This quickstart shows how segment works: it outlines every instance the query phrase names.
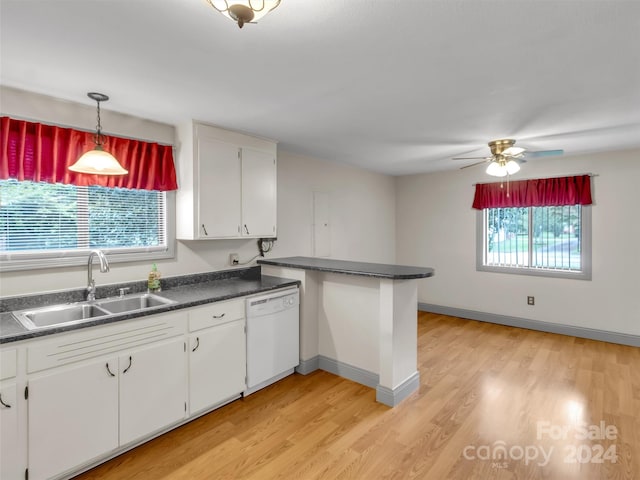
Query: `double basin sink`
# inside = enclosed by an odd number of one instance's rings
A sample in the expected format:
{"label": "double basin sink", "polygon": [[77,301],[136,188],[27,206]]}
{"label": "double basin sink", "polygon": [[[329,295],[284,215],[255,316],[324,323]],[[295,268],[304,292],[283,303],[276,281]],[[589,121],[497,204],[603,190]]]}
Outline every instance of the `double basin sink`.
{"label": "double basin sink", "polygon": [[78,324],[98,318],[104,318],[122,314],[144,311],[176,303],[176,302],[153,294],[143,293],[139,294],[132,294],[119,297],[76,303],[55,305],[39,308],[29,309],[13,312],[22,325],[29,330]]}

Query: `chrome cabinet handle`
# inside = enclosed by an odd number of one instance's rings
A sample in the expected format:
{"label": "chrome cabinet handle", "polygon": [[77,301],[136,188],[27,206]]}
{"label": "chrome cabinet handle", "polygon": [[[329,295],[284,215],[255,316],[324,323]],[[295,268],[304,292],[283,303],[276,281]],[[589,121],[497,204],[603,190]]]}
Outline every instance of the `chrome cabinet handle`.
{"label": "chrome cabinet handle", "polygon": [[3,401],[2,399],[1,392],[0,394],[0,403],[3,407],[8,408],[12,408],[11,405],[8,404]]}
{"label": "chrome cabinet handle", "polygon": [[196,345],[192,350],[192,352],[195,352],[199,347],[199,337],[196,337]]}
{"label": "chrome cabinet handle", "polygon": [[225,313],[220,314],[222,315],[212,315],[212,318],[217,319],[223,318],[225,315]]}
{"label": "chrome cabinet handle", "polygon": [[129,365],[124,369],[123,374],[126,374],[129,369],[131,368],[132,364],[132,358],[133,357],[129,356]]}
{"label": "chrome cabinet handle", "polygon": [[208,233],[206,229],[205,224],[202,224],[202,228],[204,232],[205,236],[208,236]]}
{"label": "chrome cabinet handle", "polygon": [[111,372],[108,362],[105,365],[106,369],[108,373],[111,377],[115,377],[115,374]]}
{"label": "chrome cabinet handle", "polygon": [[248,229],[246,224],[244,224],[245,233],[247,234],[251,234],[250,233]]}

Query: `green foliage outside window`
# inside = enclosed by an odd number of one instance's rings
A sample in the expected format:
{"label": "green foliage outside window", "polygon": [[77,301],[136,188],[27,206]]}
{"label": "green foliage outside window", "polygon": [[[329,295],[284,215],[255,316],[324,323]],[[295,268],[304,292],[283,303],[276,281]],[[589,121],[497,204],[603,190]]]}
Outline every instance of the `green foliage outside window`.
{"label": "green foliage outside window", "polygon": [[164,243],[164,198],[162,192],[100,187],[101,186],[81,187],[68,185],[0,180],[0,252],[43,251],[54,251],[98,248],[109,249],[158,246]]}

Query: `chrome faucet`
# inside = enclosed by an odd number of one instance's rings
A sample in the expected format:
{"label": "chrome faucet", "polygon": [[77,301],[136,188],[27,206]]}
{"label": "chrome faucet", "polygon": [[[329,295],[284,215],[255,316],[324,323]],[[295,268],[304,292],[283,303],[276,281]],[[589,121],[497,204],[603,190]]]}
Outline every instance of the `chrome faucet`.
{"label": "chrome faucet", "polygon": [[93,257],[97,256],[100,262],[100,272],[105,273],[109,272],[109,264],[107,259],[104,253],[100,250],[92,250],[89,255],[88,262],[88,277],[87,296],[87,300],[91,301],[95,300],[95,292],[96,290],[95,281],[93,278],[92,270],[93,262]]}

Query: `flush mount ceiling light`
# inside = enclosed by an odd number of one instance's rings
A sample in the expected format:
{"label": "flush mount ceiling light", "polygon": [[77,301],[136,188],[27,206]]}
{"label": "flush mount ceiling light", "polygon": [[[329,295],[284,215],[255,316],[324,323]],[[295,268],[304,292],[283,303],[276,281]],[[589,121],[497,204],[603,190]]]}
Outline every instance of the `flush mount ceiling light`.
{"label": "flush mount ceiling light", "polygon": [[227,17],[236,22],[241,29],[245,23],[255,23],[279,5],[281,0],[206,0],[212,7]]}
{"label": "flush mount ceiling light", "polygon": [[109,100],[108,96],[101,93],[93,92],[89,92],[87,96],[97,102],[97,121],[96,132],[94,136],[95,148],[83,154],[72,166],[68,167],[69,170],[80,173],[103,175],[124,175],[129,172],[121,166],[117,159],[103,149],[105,138],[101,131],[100,106],[100,102]]}

